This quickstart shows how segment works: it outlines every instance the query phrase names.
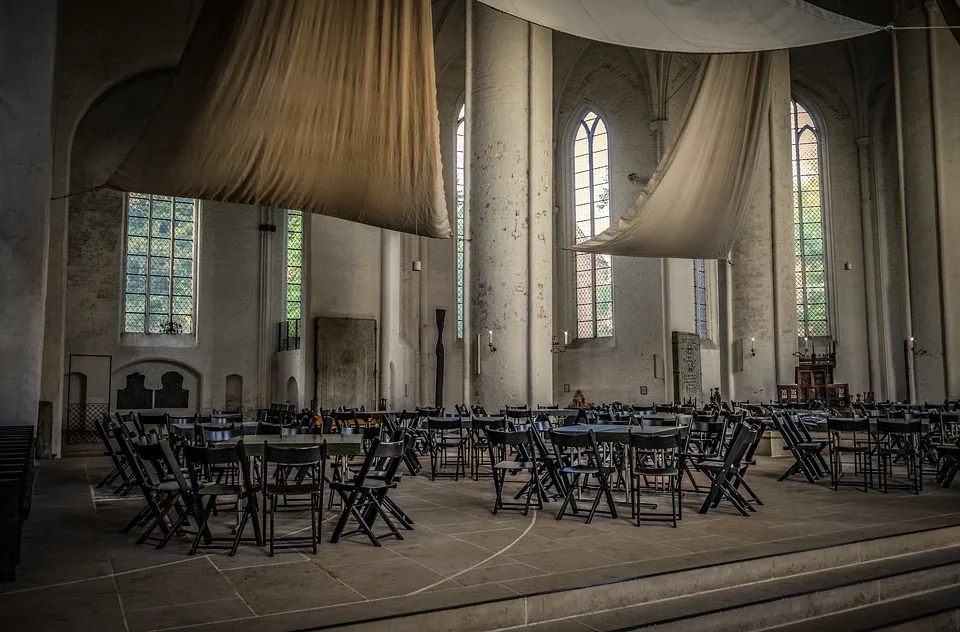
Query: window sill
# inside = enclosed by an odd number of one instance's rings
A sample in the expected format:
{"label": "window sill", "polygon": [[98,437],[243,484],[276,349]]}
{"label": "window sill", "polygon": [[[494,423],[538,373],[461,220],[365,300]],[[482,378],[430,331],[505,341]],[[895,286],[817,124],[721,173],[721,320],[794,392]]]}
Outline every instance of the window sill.
{"label": "window sill", "polygon": [[153,348],[191,348],[197,346],[197,338],[195,334],[159,334],[131,333],[127,332],[120,335],[120,341],[122,346]]}
{"label": "window sill", "polygon": [[614,335],[605,337],[593,338],[576,338],[567,346],[567,350],[588,349],[611,349],[616,347]]}

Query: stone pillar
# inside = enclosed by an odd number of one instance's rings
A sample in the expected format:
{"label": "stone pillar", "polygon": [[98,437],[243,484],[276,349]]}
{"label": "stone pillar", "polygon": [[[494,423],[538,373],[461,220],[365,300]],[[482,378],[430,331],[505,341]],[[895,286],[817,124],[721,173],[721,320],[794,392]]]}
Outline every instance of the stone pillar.
{"label": "stone pillar", "polygon": [[[510,404],[526,403],[530,405],[553,401],[551,340],[552,333],[552,35],[549,30],[502,13],[481,4],[475,4],[473,24],[472,111],[467,114],[471,128],[470,185],[470,238],[471,330],[464,333],[468,343],[480,336],[479,353],[480,373],[473,378],[473,399],[491,410]],[[492,330],[493,348],[489,345]]]}
{"label": "stone pillar", "polygon": [[260,253],[258,333],[258,357],[257,408],[266,408],[275,401],[275,390],[280,391],[281,385],[275,383],[274,361],[278,347],[278,328],[277,307],[280,302],[274,290],[274,279],[277,275],[274,244],[278,228],[277,223],[278,212],[271,208],[265,206],[260,208]]}
{"label": "stone pillar", "polygon": [[863,273],[865,293],[865,308],[868,345],[869,375],[869,390],[873,392],[878,402],[886,399],[881,358],[883,354],[881,347],[882,339],[878,322],[882,306],[878,304],[877,293],[879,278],[876,253],[878,240],[874,225],[874,218],[871,173],[871,140],[869,136],[861,136],[856,139],[858,150],[858,164],[860,172],[860,198],[862,235],[864,266]]}
{"label": "stone pillar", "polygon": [[52,117],[55,71],[57,0],[0,0],[0,73],[0,102],[0,261],[0,362],[0,398],[3,408],[0,424],[37,424],[41,380],[45,290],[45,271],[52,160]]}
{"label": "stone pillar", "polygon": [[[795,287],[792,189],[790,175],[790,84],[789,59],[785,52],[776,52],[774,62],[771,110],[765,127],[750,206],[731,256],[733,272],[724,280],[732,285],[728,293],[733,311],[730,346],[737,353],[742,353],[742,370],[733,370],[733,391],[736,399],[765,402],[777,397],[776,384],[794,382],[792,354],[796,349],[797,335]],[[734,369],[740,369],[740,358],[729,358],[725,365]]]}
{"label": "stone pillar", "polygon": [[391,371],[391,363],[398,361],[391,349],[399,343],[399,327],[401,262],[400,233],[381,228],[381,284],[379,336],[379,392],[381,398],[386,398],[388,410],[397,404],[397,392],[391,378],[395,373],[396,367]]}
{"label": "stone pillar", "polygon": [[[960,255],[954,246],[960,238],[960,180],[953,175],[960,160],[960,133],[954,123],[960,113],[960,47],[949,32],[942,30],[897,32],[901,85],[905,204],[912,331],[904,332],[908,340],[912,335],[916,385],[915,400],[933,402],[960,395],[960,341],[957,329],[957,314],[960,310],[960,280],[955,272],[960,268]],[[937,2],[927,2],[926,11],[920,9],[905,17],[905,24],[916,26],[943,26]]]}

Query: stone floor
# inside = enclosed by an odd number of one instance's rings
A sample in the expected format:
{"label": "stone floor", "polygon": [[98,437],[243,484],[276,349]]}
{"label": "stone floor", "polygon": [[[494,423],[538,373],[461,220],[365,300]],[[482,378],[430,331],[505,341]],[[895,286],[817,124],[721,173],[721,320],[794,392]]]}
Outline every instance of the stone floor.
{"label": "stone floor", "polygon": [[[625,516],[618,519],[598,516],[590,526],[573,517],[555,521],[556,504],[526,517],[514,512],[491,515],[493,493],[491,480],[432,481],[423,477],[406,477],[394,497],[416,522],[416,529],[378,549],[359,537],[333,545],[324,540],[318,555],[284,550],[271,559],[261,548],[245,547],[233,558],[219,551],[187,557],[188,542],[175,540],[164,550],[134,545],[136,534],[120,535],[119,530],[141,505],[136,496],[118,500],[91,487],[108,469],[104,458],[71,458],[41,464],[32,515],[26,526],[17,582],[0,585],[0,628],[14,632],[83,630],[141,632],[201,627],[205,630],[293,630],[401,612],[489,600],[630,577],[960,523],[960,488],[941,490],[930,485],[922,495],[866,493],[850,489],[838,491],[796,480],[779,483],[775,479],[790,462],[783,459],[763,459],[748,477],[766,504],[748,519],[723,506],[703,516],[695,512],[702,497],[691,493],[684,500],[684,518],[679,528],[650,524],[637,527]],[[278,525],[279,532],[291,533],[309,524],[304,518],[287,514]],[[336,516],[326,515],[327,537]]]}

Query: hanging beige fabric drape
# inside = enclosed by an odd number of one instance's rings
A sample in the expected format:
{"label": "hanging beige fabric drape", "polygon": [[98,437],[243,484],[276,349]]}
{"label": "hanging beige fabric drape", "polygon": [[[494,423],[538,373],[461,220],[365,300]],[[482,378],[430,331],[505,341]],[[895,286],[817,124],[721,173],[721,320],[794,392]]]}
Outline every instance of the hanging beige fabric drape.
{"label": "hanging beige fabric drape", "polygon": [[148,127],[107,184],[121,190],[293,208],[405,232],[444,238],[451,236],[443,192],[434,63],[431,3],[427,0],[206,0],[169,90]]}
{"label": "hanging beige fabric drape", "polygon": [[878,31],[881,27],[845,17],[800,0],[480,0],[496,9],[549,28],[591,39],[625,46],[673,52],[708,53],[750,52],[796,47],[844,39]]}
{"label": "hanging beige fabric drape", "polygon": [[709,56],[706,60],[677,141],[663,159],[635,204],[623,214],[618,223],[596,237],[570,248],[581,251],[631,256],[693,258],[727,258],[735,240],[747,208],[758,156],[763,147],[768,147],[767,131],[771,92],[772,59],[774,55],[787,55],[786,51]]}

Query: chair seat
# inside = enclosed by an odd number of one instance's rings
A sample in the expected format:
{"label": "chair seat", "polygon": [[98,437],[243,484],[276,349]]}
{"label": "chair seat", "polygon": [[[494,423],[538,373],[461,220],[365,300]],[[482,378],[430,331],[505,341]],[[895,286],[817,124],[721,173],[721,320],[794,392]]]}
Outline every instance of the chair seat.
{"label": "chair seat", "polygon": [[160,492],[180,492],[180,487],[178,481],[164,481],[162,482],[150,484],[149,488],[153,491]]}
{"label": "chair seat", "polygon": [[[368,477],[359,488],[368,491],[388,489],[393,489],[397,487],[396,481],[388,484],[383,480],[372,480]],[[356,487],[353,481],[347,482],[333,482],[329,484],[330,489],[337,490],[348,491],[352,490]]]}
{"label": "chair seat", "polygon": [[234,495],[241,496],[244,492],[243,487],[239,485],[231,485],[214,483],[204,486],[199,490],[198,495],[204,496],[227,495]]}
{"label": "chair seat", "polygon": [[641,476],[678,476],[679,472],[678,468],[641,467],[633,470],[636,475]]}
{"label": "chair seat", "polygon": [[838,445],[831,448],[836,452],[851,453],[863,453],[870,452],[871,448],[868,446],[842,446]]}
{"label": "chair seat", "polygon": [[[595,466],[589,465],[569,465],[562,468],[562,473],[573,474],[596,474],[600,473],[600,469]],[[611,469],[610,467],[605,469]]]}
{"label": "chair seat", "polygon": [[802,442],[796,443],[797,447],[809,449],[821,449],[830,443],[827,441],[813,441],[809,442]]}
{"label": "chair seat", "polygon": [[267,494],[288,495],[309,495],[323,492],[321,483],[299,483],[301,484],[283,485],[269,484],[264,487]]}
{"label": "chair seat", "polygon": [[533,462],[521,461],[522,462],[512,461],[502,461],[492,466],[494,469],[513,470],[528,470],[533,468],[534,466]]}
{"label": "chair seat", "polygon": [[703,470],[709,470],[713,471],[722,469],[724,462],[723,460],[713,459],[706,459],[696,464],[696,468]]}

